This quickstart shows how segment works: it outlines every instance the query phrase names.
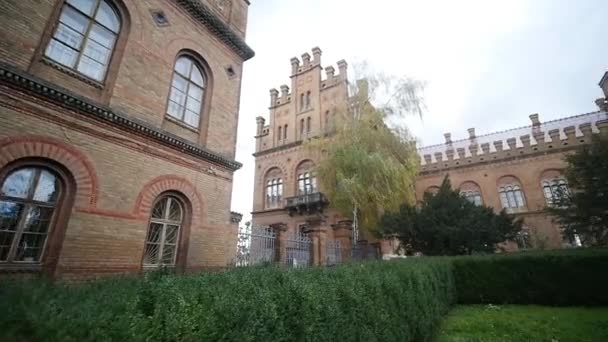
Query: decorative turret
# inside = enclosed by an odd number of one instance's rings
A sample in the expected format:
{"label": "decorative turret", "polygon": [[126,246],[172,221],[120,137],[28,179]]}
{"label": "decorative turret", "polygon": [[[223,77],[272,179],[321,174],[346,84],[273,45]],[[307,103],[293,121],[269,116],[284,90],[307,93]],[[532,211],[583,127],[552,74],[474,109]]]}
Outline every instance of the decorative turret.
{"label": "decorative turret", "polygon": [[313,63],[316,65],[320,65],[321,63],[321,58],[322,52],[320,48],[319,47],[315,47],[312,49],[313,55]]}
{"label": "decorative turret", "polygon": [[302,53],[302,58],[303,68],[305,69],[309,67],[310,65],[310,58],[311,58],[310,54],[306,53],[304,53],[303,55]]}
{"label": "decorative turret", "polygon": [[279,92],[278,91],[276,88],[272,88],[271,90],[270,88],[270,99],[271,97],[270,105],[271,107],[276,105],[277,100]]}
{"label": "decorative turret", "polygon": [[347,78],[347,71],[348,65],[346,61],[345,60],[341,60],[337,62],[337,63],[339,70],[339,74],[342,80],[346,80]]}
{"label": "decorative turret", "polygon": [[290,74],[294,75],[298,73],[298,71],[300,63],[299,59],[296,57],[295,57],[291,58],[292,73]]}
{"label": "decorative turret", "polygon": [[261,116],[257,116],[259,117],[256,117],[256,135],[259,136],[262,134],[265,123],[265,119]]}
{"label": "decorative turret", "polygon": [[601,87],[604,94],[604,98],[600,98],[595,101],[596,105],[599,107],[600,111],[608,112],[608,72],[605,72],[603,76],[599,83],[600,88]]}

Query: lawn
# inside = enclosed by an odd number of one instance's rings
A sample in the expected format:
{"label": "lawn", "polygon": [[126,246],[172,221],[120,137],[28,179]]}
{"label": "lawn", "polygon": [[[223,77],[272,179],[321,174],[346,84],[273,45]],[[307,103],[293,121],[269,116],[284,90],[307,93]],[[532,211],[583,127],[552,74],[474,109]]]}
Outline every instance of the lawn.
{"label": "lawn", "polygon": [[488,305],[468,305],[455,307],[449,314],[441,328],[436,342],[449,342],[502,341],[515,342],[519,341],[576,342],[591,341],[603,342],[608,341],[608,307],[595,308],[583,307],[557,307],[526,305],[506,305],[502,306]]}

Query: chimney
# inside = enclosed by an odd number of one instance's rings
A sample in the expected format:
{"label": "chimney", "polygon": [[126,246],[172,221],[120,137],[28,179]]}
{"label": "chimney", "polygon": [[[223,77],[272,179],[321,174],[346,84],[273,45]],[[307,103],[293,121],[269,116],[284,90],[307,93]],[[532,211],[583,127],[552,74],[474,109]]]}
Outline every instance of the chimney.
{"label": "chimney", "polygon": [[265,119],[261,116],[257,116],[259,117],[256,117],[256,124],[257,126],[256,133],[259,137],[262,133],[265,122]]}
{"label": "chimney", "polygon": [[444,134],[445,140],[445,144],[450,145],[452,144],[451,135],[451,133],[446,133]]}
{"label": "chimney", "polygon": [[476,139],[475,128],[469,128],[468,131],[469,135],[469,139],[471,140],[475,140]]}
{"label": "chimney", "polygon": [[315,47],[312,49],[313,55],[313,63],[316,65],[320,65],[321,63],[321,58],[322,52],[320,48],[319,47]]}
{"label": "chimney", "polygon": [[310,66],[310,58],[311,58],[310,54],[306,53],[305,52],[302,56],[303,68],[306,68]]}
{"label": "chimney", "polygon": [[535,114],[531,114],[529,117],[531,121],[533,126],[536,127],[536,126],[540,126],[539,115],[538,113],[533,113]]}
{"label": "chimney", "polygon": [[296,57],[292,57],[290,61],[291,61],[292,69],[292,75],[294,75],[298,73],[298,70],[300,62],[298,58]]}
{"label": "chimney", "polygon": [[271,107],[276,105],[277,98],[279,93],[277,89],[276,88],[272,88],[270,91],[271,103],[270,105]]}
{"label": "chimney", "polygon": [[328,83],[332,84],[331,83],[333,80],[335,72],[335,70],[333,66],[329,66],[325,68],[326,76]]}
{"label": "chimney", "polygon": [[289,86],[285,85],[281,85],[280,87],[281,91],[281,97],[286,98],[289,94]]}
{"label": "chimney", "polygon": [[339,73],[342,79],[345,80],[347,79],[347,69],[348,65],[346,61],[345,60],[341,60],[337,62],[337,64],[339,69]]}

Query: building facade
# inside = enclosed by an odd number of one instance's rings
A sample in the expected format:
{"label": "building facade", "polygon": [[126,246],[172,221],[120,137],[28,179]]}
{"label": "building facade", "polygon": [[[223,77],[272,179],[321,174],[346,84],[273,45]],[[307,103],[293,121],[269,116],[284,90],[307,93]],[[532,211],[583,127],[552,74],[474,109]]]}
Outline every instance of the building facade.
{"label": "building facade", "polygon": [[[436,191],[446,175],[450,177],[453,186],[459,189],[471,202],[491,206],[498,211],[504,208],[513,215],[524,219],[524,229],[518,241],[505,243],[506,249],[529,248],[558,248],[578,242],[565,240],[560,229],[542,210],[555,202],[555,188],[568,188],[561,171],[566,167],[564,156],[583,144],[590,143],[592,135],[607,127],[608,77],[607,72],[599,83],[606,97],[595,101],[600,111],[542,123],[538,114],[531,115],[531,126],[478,136],[471,127],[468,139],[452,141],[451,134],[445,134],[446,143],[417,149],[421,159],[420,173],[415,184],[416,199],[421,200],[424,193]],[[343,61],[338,62],[340,71],[337,76],[333,67],[327,67],[323,78],[321,63],[321,50],[315,47],[312,60],[308,53],[302,55],[302,64],[298,58],[292,58],[291,88],[283,84],[280,94],[275,88],[270,91],[269,124],[261,117],[257,118],[254,201],[252,216],[254,226],[265,226],[278,236],[277,260],[281,261],[289,251],[284,240],[295,234],[305,234],[311,238],[311,264],[324,264],[329,256],[328,245],[339,242],[343,250],[349,249],[354,245],[350,222],[331,209],[313,172],[320,156],[302,145],[305,140],[331,133],[333,115],[347,111],[348,93],[347,64]],[[379,254],[393,254],[400,245],[393,240],[384,240],[372,246]],[[341,253],[348,258],[349,251]]]}
{"label": "building facade", "polygon": [[64,278],[114,273],[130,273],[165,266],[187,271],[226,266],[234,256],[238,215],[229,212],[233,175],[241,165],[234,160],[242,68],[244,62],[255,54],[245,43],[248,0],[74,0],[14,1],[0,1],[0,133],[0,272],[26,272]]}
{"label": "building facade", "polygon": [[312,48],[312,56],[308,53],[303,54],[301,60],[295,57],[291,59],[291,86],[281,85],[280,92],[276,89],[270,89],[269,123],[262,117],[257,118],[254,197],[253,203],[252,222],[254,226],[270,226],[278,236],[278,259],[289,258],[289,252],[284,240],[299,236],[305,236],[311,240],[311,252],[304,262],[312,264],[322,264],[327,257],[326,253],[327,241],[342,241],[344,245],[350,241],[350,227],[337,212],[328,209],[328,202],[315,175],[315,166],[319,160],[319,155],[311,151],[303,144],[306,140],[331,133],[334,115],[345,112],[348,101],[347,63],[343,60],[337,62],[338,74],[332,65],[323,69],[321,62],[322,51],[318,48]]}

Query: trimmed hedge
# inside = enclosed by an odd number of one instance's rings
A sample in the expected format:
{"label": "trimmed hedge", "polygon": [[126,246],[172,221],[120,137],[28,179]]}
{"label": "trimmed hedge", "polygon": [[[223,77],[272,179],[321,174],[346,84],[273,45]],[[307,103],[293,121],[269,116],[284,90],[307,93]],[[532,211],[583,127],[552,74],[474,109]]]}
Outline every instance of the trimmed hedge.
{"label": "trimmed hedge", "polygon": [[608,305],[608,250],[588,250],[581,249],[559,251],[518,253],[502,255],[462,257],[454,259],[454,276],[457,289],[457,302],[463,304],[478,304],[482,303],[505,304],[537,304],[561,306],[566,305]]}
{"label": "trimmed hedge", "polygon": [[345,265],[333,268],[316,268],[300,270],[288,270],[276,268],[242,268],[229,271],[186,276],[178,276],[154,273],[141,277],[108,279],[83,284],[47,283],[37,281],[3,282],[0,287],[0,341],[80,341],[105,340],[124,341],[430,341],[443,317],[455,301],[464,304],[495,303],[562,305],[608,305],[608,250],[576,250],[568,251],[446,258],[410,258],[406,260]]}
{"label": "trimmed hedge", "polygon": [[251,268],[189,276],[176,276],[151,274],[143,279],[112,279],[84,284],[42,284],[38,282],[4,283],[0,288],[0,336],[3,341],[43,340],[48,341],[89,341],[93,340],[140,341],[422,341],[428,341],[455,299],[452,266],[448,259],[426,259],[356,264],[332,268],[319,268],[304,270],[284,270],[273,268]]}

